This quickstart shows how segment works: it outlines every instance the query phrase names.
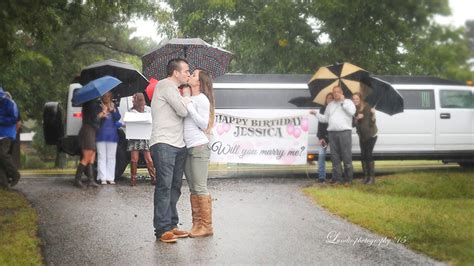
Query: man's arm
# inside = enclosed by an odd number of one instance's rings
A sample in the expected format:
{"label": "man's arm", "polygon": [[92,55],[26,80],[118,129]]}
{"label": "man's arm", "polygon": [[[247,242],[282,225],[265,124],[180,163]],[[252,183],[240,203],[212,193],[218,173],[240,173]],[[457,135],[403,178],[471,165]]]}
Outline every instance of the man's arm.
{"label": "man's arm", "polygon": [[315,113],[317,114],[315,114],[319,122],[326,123],[328,123],[329,115],[329,105],[328,105],[325,110],[324,114],[322,114],[318,112]]}
{"label": "man's arm", "polygon": [[348,115],[353,116],[355,114],[356,110],[356,108],[354,104],[351,100],[346,99],[342,104],[342,107],[343,109]]}
{"label": "man's arm", "polygon": [[178,91],[170,87],[166,88],[164,88],[165,90],[163,95],[165,99],[175,111],[178,116],[182,117],[186,117],[188,113],[187,109],[182,99],[184,99],[179,95]]}

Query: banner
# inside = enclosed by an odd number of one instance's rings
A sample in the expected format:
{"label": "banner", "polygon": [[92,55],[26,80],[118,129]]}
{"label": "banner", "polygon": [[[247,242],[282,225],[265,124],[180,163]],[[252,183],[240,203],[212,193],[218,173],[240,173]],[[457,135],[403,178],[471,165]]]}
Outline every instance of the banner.
{"label": "banner", "polygon": [[306,164],[307,160],[308,131],[309,127],[308,119],[303,116],[272,118],[263,119],[259,118],[238,117],[225,114],[216,114],[215,123],[213,130],[213,137],[210,142],[211,154],[211,162],[241,163],[258,164],[272,164],[287,165]]}

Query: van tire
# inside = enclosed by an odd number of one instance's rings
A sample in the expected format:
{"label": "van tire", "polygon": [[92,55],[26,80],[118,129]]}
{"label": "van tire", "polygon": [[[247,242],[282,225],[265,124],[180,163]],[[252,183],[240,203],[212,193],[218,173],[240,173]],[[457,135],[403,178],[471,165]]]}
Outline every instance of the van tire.
{"label": "van tire", "polygon": [[43,130],[45,143],[49,145],[57,145],[60,138],[64,136],[63,110],[62,109],[58,102],[47,102],[43,108]]}

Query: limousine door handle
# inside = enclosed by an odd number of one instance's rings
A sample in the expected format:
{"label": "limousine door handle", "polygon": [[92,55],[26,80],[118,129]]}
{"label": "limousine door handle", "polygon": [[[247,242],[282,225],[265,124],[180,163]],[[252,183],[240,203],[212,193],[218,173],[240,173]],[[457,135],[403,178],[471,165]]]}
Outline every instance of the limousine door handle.
{"label": "limousine door handle", "polygon": [[450,113],[441,113],[440,116],[441,119],[450,119]]}

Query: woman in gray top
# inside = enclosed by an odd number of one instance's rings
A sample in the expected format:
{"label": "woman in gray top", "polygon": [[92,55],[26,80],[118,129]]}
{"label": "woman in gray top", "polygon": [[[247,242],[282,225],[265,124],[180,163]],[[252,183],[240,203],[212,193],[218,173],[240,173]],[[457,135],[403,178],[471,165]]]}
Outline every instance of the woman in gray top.
{"label": "woman in gray top", "polygon": [[210,154],[210,150],[208,146],[209,140],[207,135],[212,128],[214,120],[214,100],[212,80],[208,73],[200,69],[196,69],[190,78],[189,83],[191,87],[191,101],[186,105],[188,113],[184,121],[184,138],[186,145],[188,151],[184,170],[191,194],[191,202],[193,226],[189,234],[190,237],[201,237],[208,236],[213,234],[212,219],[212,208],[211,204],[212,200],[207,188],[208,168]]}

